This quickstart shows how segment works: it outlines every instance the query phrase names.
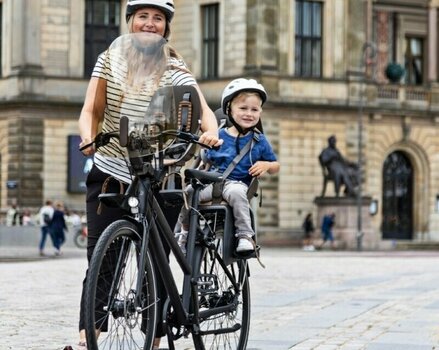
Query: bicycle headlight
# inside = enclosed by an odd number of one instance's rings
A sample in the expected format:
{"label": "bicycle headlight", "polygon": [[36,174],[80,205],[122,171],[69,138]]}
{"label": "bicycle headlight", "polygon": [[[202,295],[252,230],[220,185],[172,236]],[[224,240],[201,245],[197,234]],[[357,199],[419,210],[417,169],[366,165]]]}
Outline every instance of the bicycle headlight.
{"label": "bicycle headlight", "polygon": [[128,205],[132,208],[134,208],[138,206],[139,202],[139,200],[135,197],[129,197],[128,200]]}

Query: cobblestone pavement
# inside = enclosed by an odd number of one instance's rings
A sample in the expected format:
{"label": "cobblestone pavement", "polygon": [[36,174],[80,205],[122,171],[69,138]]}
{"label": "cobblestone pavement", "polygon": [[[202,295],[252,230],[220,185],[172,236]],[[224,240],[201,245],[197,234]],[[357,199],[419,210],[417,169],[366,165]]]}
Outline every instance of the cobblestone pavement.
{"label": "cobblestone pavement", "polygon": [[[305,252],[295,249],[263,248],[262,257],[266,269],[261,268],[256,261],[251,261],[252,314],[249,350],[308,350],[357,349],[386,350],[410,350],[439,349],[439,252]],[[72,248],[66,249],[63,256],[58,258],[39,258],[34,250],[24,249],[0,248],[0,350],[12,349],[57,350],[77,341],[78,306],[82,280],[86,265],[85,252]],[[177,349],[188,349],[188,342],[176,343]]]}

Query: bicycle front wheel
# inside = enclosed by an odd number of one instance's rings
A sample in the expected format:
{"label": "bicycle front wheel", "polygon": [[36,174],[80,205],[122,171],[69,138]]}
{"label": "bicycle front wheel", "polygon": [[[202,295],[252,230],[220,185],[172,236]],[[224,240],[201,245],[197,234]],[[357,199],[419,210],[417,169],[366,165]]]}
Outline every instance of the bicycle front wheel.
{"label": "bicycle front wheel", "polygon": [[246,260],[238,260],[226,266],[221,257],[222,239],[217,239],[216,244],[216,249],[206,249],[203,257],[201,261],[199,280],[199,285],[206,287],[199,287],[200,336],[193,335],[195,344],[202,341],[205,349],[214,349],[245,350],[248,342],[250,322],[250,289],[248,277],[248,265]]}
{"label": "bicycle front wheel", "polygon": [[155,276],[149,250],[141,260],[140,251],[142,239],[135,224],[126,220],[118,220],[110,225],[102,234],[97,243],[90,264],[85,288],[86,306],[86,328],[88,348],[92,350],[133,349],[152,349],[157,319],[157,309]]}

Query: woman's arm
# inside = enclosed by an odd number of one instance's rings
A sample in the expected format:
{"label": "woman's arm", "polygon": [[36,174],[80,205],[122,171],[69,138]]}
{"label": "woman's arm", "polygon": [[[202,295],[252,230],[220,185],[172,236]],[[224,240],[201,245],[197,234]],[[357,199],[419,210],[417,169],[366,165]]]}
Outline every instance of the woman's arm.
{"label": "woman's arm", "polygon": [[200,142],[211,146],[219,146],[224,142],[218,138],[218,123],[215,116],[213,112],[208,105],[198,85],[194,85],[198,93],[200,101],[202,111],[201,124],[201,129],[203,133],[200,137]]}
{"label": "woman's arm", "polygon": [[[99,123],[103,120],[106,101],[106,80],[94,77],[92,77],[89,82],[83,107],[78,121],[81,140],[80,147],[93,141],[98,131]],[[84,155],[90,155],[96,151],[92,146],[82,151]]]}

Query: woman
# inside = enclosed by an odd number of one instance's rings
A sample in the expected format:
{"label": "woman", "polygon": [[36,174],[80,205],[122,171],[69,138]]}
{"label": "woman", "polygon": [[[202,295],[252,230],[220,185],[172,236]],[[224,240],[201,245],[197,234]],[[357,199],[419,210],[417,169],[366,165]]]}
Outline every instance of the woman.
{"label": "woman", "polygon": [[[97,212],[99,204],[98,196],[101,192],[103,183],[111,176],[119,181],[113,180],[108,182],[107,192],[119,192],[121,183],[126,184],[130,182],[130,175],[125,161],[114,157],[115,151],[119,147],[117,142],[96,151],[91,147],[83,150],[84,155],[94,154],[94,165],[87,179],[87,212],[88,242],[87,255],[89,262],[95,246],[100,235],[109,224],[121,217],[123,213],[117,208],[106,208],[98,216]],[[88,87],[84,104],[79,120],[79,125],[81,140],[80,147],[89,144],[100,131],[106,132],[114,129],[114,125],[118,125],[119,114],[112,112],[116,109],[111,107],[112,99],[107,88],[107,79],[105,75],[105,57],[102,53],[96,64]],[[173,0],[128,0],[126,10],[126,18],[130,34],[143,32],[159,34],[166,39],[170,36],[170,25],[174,12]],[[203,132],[200,137],[200,142],[212,146],[218,146],[222,143],[218,138],[218,129],[215,116],[208,106],[197,85],[195,80],[178,54],[171,48],[168,63],[172,68],[172,85],[194,85],[199,93],[202,111],[201,128]],[[84,321],[84,289],[81,300],[80,320],[79,324],[80,338],[77,349],[86,349],[86,341]],[[155,344],[158,348],[159,340]]]}
{"label": "woman", "polygon": [[61,247],[65,241],[65,230],[67,230],[67,226],[65,220],[64,205],[60,202],[56,202],[51,223],[50,226],[50,230],[54,240],[55,248],[55,255],[61,255]]}

